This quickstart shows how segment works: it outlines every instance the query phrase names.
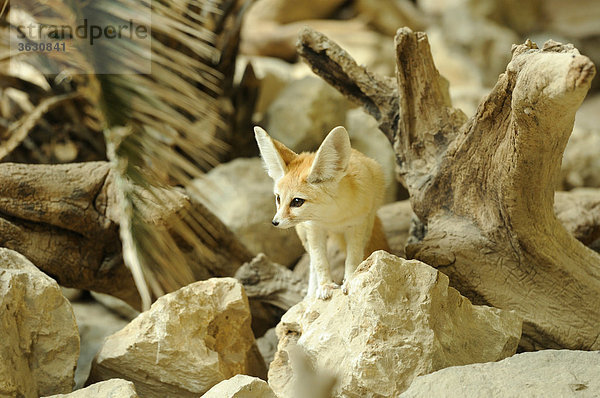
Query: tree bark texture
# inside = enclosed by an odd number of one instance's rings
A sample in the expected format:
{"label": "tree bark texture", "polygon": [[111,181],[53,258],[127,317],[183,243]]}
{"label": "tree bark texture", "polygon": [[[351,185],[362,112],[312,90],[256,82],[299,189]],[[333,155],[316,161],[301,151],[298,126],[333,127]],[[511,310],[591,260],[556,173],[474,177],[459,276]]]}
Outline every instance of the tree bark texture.
{"label": "tree bark texture", "polygon": [[449,276],[453,286],[476,303],[514,310],[524,318],[521,348],[527,350],[547,348],[600,349],[600,255],[576,240],[559,222],[553,209],[555,189],[558,183],[562,155],[573,126],[575,113],[589,89],[595,70],[593,63],[571,46],[549,41],[540,49],[530,41],[512,47],[512,59],[491,92],[480,104],[475,115],[470,118],[451,106],[446,83],[435,68],[426,35],[403,27],[395,37],[397,69],[396,79],[375,76],[356,64],[346,52],[326,37],[309,29],[302,31],[298,45],[299,53],[315,72],[348,97],[356,101],[378,121],[380,129],[389,138],[397,155],[398,177],[409,190],[413,209],[424,227],[424,235],[406,246],[407,257],[419,259],[437,268]]}
{"label": "tree bark texture", "polygon": [[93,290],[118,297],[139,309],[139,297],[129,270],[123,265],[117,223],[108,216],[109,209],[113,206],[107,193],[110,165],[105,162],[89,162],[85,163],[52,166],[8,163],[0,163],[0,245],[17,251],[24,255],[37,266],[64,286]]}

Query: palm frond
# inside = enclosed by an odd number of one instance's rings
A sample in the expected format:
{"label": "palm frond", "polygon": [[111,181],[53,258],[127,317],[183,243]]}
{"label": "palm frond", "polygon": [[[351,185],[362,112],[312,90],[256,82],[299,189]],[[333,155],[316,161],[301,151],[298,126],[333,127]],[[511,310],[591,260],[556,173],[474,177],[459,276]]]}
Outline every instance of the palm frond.
{"label": "palm frond", "polygon": [[2,145],[0,148],[0,160],[13,150],[26,138],[28,133],[43,116],[47,112],[51,109],[58,106],[65,101],[71,100],[77,97],[79,94],[75,92],[53,96],[43,100],[33,109],[16,122],[12,123],[10,127],[2,135],[7,137],[6,139],[2,139]]}
{"label": "palm frond", "polygon": [[94,47],[73,39],[67,52],[54,52],[40,56],[15,55],[23,62],[28,62],[41,70],[59,71],[59,77],[71,79],[78,94],[87,101],[86,119],[90,126],[104,131],[114,169],[121,207],[121,236],[124,247],[124,258],[136,280],[145,308],[149,307],[151,292],[156,297],[195,281],[195,271],[179,248],[181,239],[208,262],[213,254],[209,248],[211,227],[201,215],[190,213],[170,231],[160,227],[148,216],[155,209],[172,205],[171,188],[176,185],[188,186],[191,179],[199,176],[202,169],[218,162],[218,151],[226,148],[225,144],[201,127],[225,128],[226,124],[218,107],[218,101],[225,76],[215,68],[221,60],[220,39],[214,30],[239,9],[236,1],[184,0],[167,1],[133,0],[49,0],[43,3],[31,0],[20,0],[11,5],[10,14],[18,12],[22,20],[29,18],[37,24],[77,26],[84,18],[104,27],[124,25],[132,21],[151,32],[151,41],[135,38],[119,40],[98,40]]}

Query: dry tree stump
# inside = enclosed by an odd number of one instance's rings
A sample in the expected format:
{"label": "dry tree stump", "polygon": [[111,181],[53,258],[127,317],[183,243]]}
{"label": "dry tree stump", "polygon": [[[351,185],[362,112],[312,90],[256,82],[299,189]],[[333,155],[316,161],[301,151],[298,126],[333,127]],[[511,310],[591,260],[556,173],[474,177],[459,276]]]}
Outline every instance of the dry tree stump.
{"label": "dry tree stump", "polygon": [[307,28],[301,34],[298,44],[299,53],[315,72],[348,97],[361,104],[378,122],[381,131],[387,135],[397,155],[399,177],[409,190],[413,209],[422,224],[422,235],[413,239],[406,249],[407,257],[421,260],[437,268],[449,276],[453,286],[476,303],[514,310],[524,318],[521,348],[527,350],[546,348],[600,349],[600,255],[576,240],[558,221],[553,210],[554,195],[558,182],[562,155],[573,126],[575,113],[587,93],[595,72],[593,63],[571,46],[549,41],[540,49],[530,41],[513,47],[513,58],[491,92],[480,104],[475,115],[470,118],[451,106],[446,85],[434,65],[426,35],[403,27],[395,37],[397,69],[396,79],[376,76],[357,64],[345,51],[321,34]]}

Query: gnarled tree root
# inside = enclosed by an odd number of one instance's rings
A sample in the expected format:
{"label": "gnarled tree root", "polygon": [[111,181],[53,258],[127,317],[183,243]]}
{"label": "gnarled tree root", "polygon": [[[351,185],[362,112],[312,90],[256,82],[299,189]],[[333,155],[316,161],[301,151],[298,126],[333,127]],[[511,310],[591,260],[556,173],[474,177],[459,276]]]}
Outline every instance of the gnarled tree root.
{"label": "gnarled tree root", "polygon": [[412,208],[426,229],[423,238],[406,246],[407,256],[421,260],[436,267],[449,276],[452,284],[476,303],[514,310],[525,319],[521,348],[526,350],[546,348],[600,349],[600,255],[576,240],[558,221],[553,210],[554,190],[558,183],[561,158],[573,125],[575,113],[585,96],[595,72],[592,62],[571,46],[548,41],[541,50],[530,41],[514,47],[512,60],[489,95],[480,104],[475,115],[468,119],[462,112],[451,107],[446,87],[434,65],[426,35],[403,28],[396,35],[397,80],[375,76],[356,64],[348,54],[324,36],[309,29],[302,31],[297,50],[313,70],[348,97],[358,102],[378,121],[381,131],[387,135],[397,155],[399,176],[410,192]]}

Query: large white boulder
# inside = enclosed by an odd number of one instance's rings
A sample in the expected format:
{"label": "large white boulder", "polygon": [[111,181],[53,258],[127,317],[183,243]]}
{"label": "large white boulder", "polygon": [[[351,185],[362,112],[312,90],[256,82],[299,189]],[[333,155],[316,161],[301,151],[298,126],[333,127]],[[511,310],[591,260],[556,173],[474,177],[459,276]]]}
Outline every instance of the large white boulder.
{"label": "large white boulder", "polygon": [[565,397],[600,397],[600,352],[594,351],[545,350],[545,351],[522,353],[498,362],[494,362],[447,368],[415,379],[410,388],[401,395],[402,398],[433,397],[440,398],[463,397],[483,398],[528,397],[560,398]]}
{"label": "large white boulder", "polygon": [[108,337],[95,358],[89,380],[93,382],[118,377],[133,381],[137,391],[142,397],[195,396],[203,394],[216,384],[237,374],[246,374],[265,377],[266,367],[258,349],[250,326],[251,318],[248,301],[241,284],[232,278],[214,278],[206,281],[196,282],[158,299],[148,311],[142,313],[123,329]]}
{"label": "large white boulder", "polygon": [[0,357],[0,396],[36,397],[53,394],[71,392],[74,384],[74,374],[79,352],[79,334],[71,306],[58,285],[53,279],[43,273],[21,254],[5,248],[0,248]]}
{"label": "large white boulder", "polygon": [[415,377],[451,366],[500,360],[515,353],[521,334],[521,320],[515,313],[483,306],[474,306],[456,290],[448,286],[448,277],[420,261],[402,259],[383,251],[377,251],[361,264],[349,281],[349,294],[345,295],[339,290],[334,291],[333,297],[326,301],[315,299],[305,300],[290,309],[283,317],[276,330],[279,340],[278,351],[269,369],[269,384],[277,395],[283,397],[294,397],[296,374],[289,353],[301,347],[312,367],[319,373],[331,372],[337,375],[338,383],[334,390],[334,397],[395,397],[407,388]]}

